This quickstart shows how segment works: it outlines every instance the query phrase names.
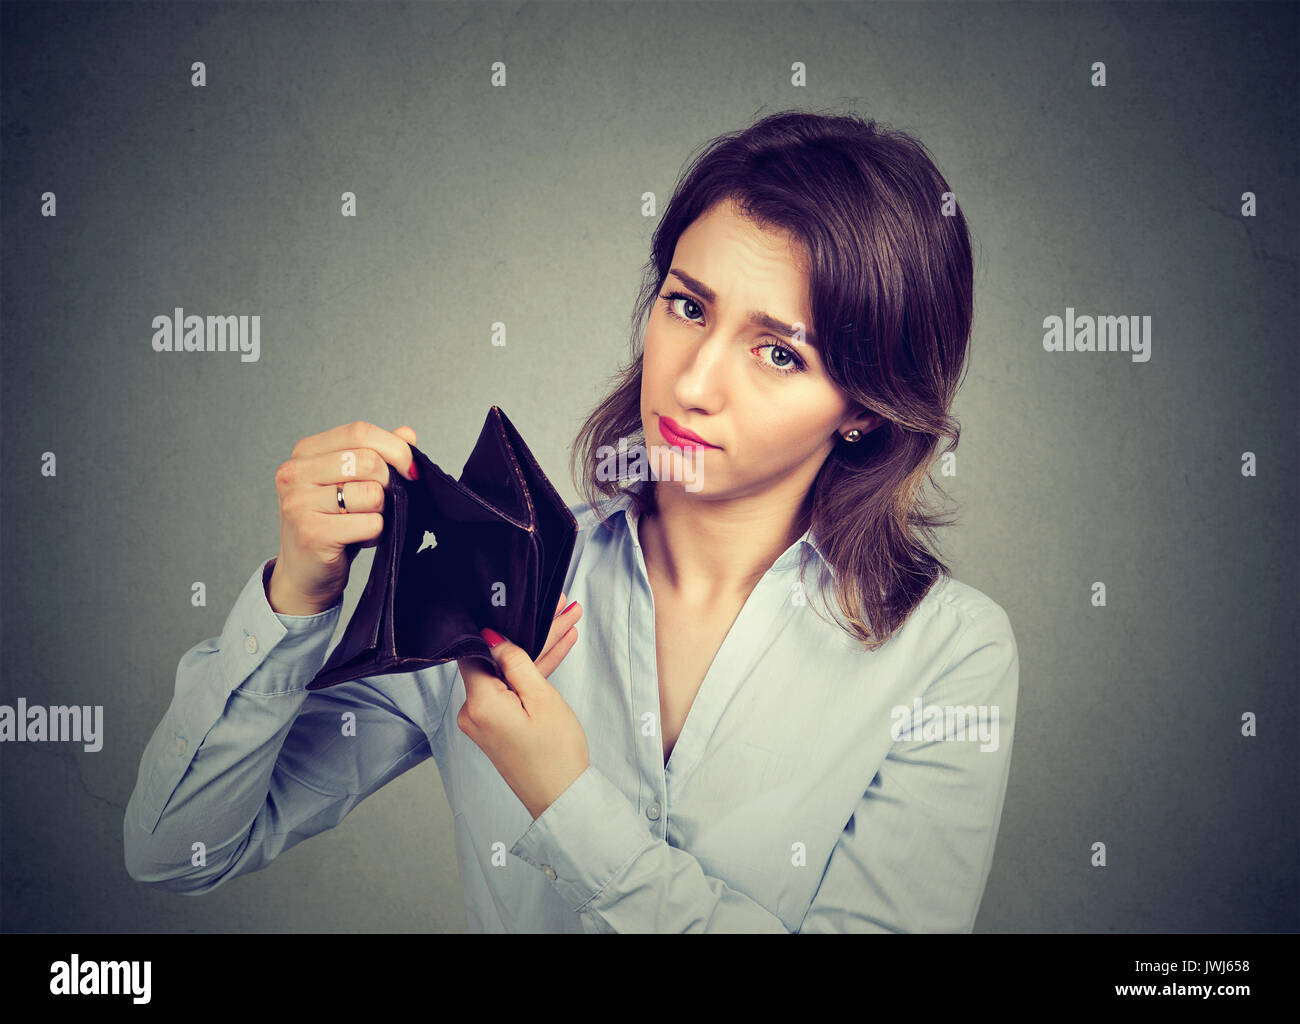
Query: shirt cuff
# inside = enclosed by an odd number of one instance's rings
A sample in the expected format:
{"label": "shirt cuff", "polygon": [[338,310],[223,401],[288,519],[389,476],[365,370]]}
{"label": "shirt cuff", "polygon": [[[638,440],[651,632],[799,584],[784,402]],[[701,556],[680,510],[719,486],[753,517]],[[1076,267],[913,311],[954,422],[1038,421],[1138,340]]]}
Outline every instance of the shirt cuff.
{"label": "shirt cuff", "polygon": [[[219,640],[228,690],[243,688],[246,692],[274,693],[303,690],[320,668],[342,608],[342,598],[327,610],[309,616],[283,615],[271,609],[265,588],[265,579],[270,573],[272,558],[262,563],[249,577],[224,626]],[[273,669],[252,681],[248,678],[267,662]]]}
{"label": "shirt cuff", "polygon": [[580,913],[633,859],[659,841],[625,795],[592,763],[530,826],[509,852],[542,871],[569,908]]}

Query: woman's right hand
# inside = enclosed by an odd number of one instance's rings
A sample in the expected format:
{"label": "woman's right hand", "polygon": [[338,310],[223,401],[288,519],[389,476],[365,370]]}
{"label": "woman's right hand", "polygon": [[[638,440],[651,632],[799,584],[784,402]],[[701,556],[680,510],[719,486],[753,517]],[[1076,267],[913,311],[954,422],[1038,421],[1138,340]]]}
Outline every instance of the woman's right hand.
{"label": "woman's right hand", "polygon": [[[275,478],[280,510],[280,547],[266,594],[273,610],[281,614],[311,615],[332,607],[344,591],[353,559],[362,547],[375,547],[383,530],[383,510],[392,467],[408,480],[416,478],[411,446],[417,444],[416,432],[407,425],[390,432],[368,422],[355,421],[297,441],[288,460],[277,469]],[[346,513],[338,506],[337,487],[343,487]]]}

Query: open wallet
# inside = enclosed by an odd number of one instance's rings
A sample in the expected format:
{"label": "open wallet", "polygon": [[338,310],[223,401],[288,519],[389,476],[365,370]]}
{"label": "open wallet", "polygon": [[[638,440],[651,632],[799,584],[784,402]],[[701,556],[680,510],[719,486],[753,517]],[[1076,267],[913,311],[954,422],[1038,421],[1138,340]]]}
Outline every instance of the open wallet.
{"label": "open wallet", "polygon": [[306,689],[316,690],[363,677],[413,671],[459,658],[480,657],[503,679],[479,628],[490,627],[538,659],[547,640],[575,545],[578,527],[575,517],[540,468],[519,433],[499,407],[493,405],[458,482],[412,445],[418,478],[410,481],[393,471],[385,497],[384,522],[367,583],[341,639]]}

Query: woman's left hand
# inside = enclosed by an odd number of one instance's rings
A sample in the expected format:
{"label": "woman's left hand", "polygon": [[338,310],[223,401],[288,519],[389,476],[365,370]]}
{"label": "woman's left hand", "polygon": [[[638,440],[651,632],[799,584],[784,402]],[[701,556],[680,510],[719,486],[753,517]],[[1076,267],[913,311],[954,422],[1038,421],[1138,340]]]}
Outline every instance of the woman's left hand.
{"label": "woman's left hand", "polygon": [[[487,629],[480,630],[510,685],[505,685],[475,658],[457,659],[468,697],[456,717],[460,729],[482,749],[535,821],[586,769],[590,762],[585,732],[571,708],[523,649]],[[577,630],[567,630],[555,646],[567,643],[570,648]],[[558,663],[551,651],[546,651],[538,662],[550,657]]]}

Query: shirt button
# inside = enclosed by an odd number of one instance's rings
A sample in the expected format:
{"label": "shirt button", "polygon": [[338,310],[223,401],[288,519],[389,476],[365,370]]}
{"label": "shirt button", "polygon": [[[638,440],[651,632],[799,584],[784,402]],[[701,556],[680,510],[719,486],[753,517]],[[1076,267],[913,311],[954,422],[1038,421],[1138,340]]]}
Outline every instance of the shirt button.
{"label": "shirt button", "polygon": [[187,746],[186,741],[182,736],[177,738],[175,747],[177,755],[182,755],[186,752]]}
{"label": "shirt button", "polygon": [[557,874],[553,868],[548,864],[542,864],[542,870],[545,876],[551,881],[555,881],[557,877]]}
{"label": "shirt button", "polygon": [[245,648],[248,654],[256,654],[258,647],[258,642],[255,636],[251,635],[247,635],[245,641]]}
{"label": "shirt button", "polygon": [[661,813],[661,808],[659,802],[654,802],[647,807],[646,813],[648,818],[652,820],[658,820]]}

